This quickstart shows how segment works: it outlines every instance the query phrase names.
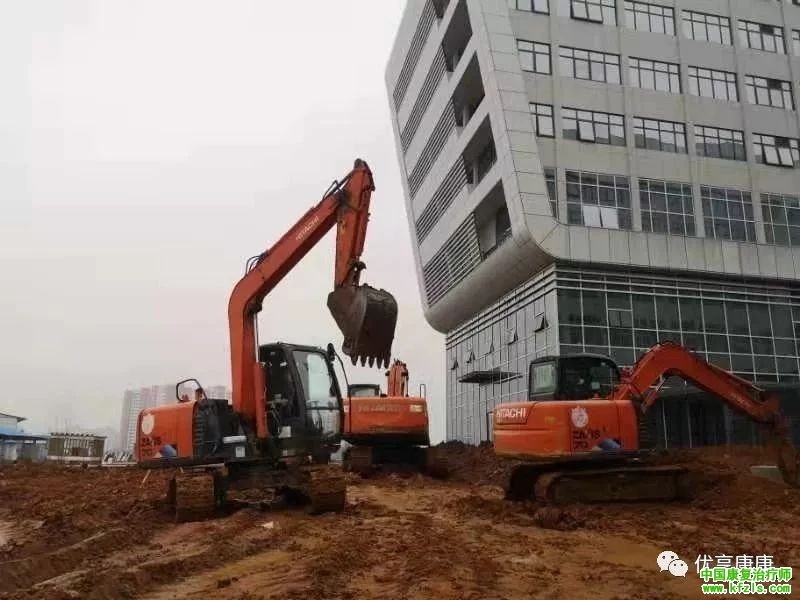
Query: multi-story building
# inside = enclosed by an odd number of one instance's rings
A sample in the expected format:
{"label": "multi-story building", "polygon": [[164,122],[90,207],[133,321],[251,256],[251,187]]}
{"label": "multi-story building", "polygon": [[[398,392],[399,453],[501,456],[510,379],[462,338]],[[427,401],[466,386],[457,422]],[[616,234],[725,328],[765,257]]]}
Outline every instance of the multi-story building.
{"label": "multi-story building", "polygon": [[124,451],[131,452],[134,450],[136,434],[137,419],[138,415],[145,406],[142,401],[142,397],[141,390],[126,390],[123,397],[120,430],[120,442]]}
{"label": "multi-story building", "polygon": [[[136,437],[136,430],[138,414],[144,409],[171,403],[177,401],[175,385],[155,385],[132,390],[126,390],[123,397],[120,431],[122,450],[133,453]],[[231,390],[225,386],[212,386],[206,389],[207,396],[211,398],[231,400]],[[180,391],[182,396],[185,391],[192,398],[189,388]]]}
{"label": "multi-story building", "polygon": [[[798,382],[797,343],[800,339],[800,123],[796,109],[800,78],[800,2],[790,0],[408,0],[385,73],[423,304],[428,323],[447,335],[447,437],[475,443],[490,437],[488,414],[498,402],[526,398],[528,363],[543,355],[584,351],[608,354],[628,366],[655,342],[668,339],[683,343],[719,365],[768,385]],[[660,404],[659,425],[666,440],[739,440],[737,422],[726,409],[681,398]]]}
{"label": "multi-story building", "polygon": [[206,389],[206,393],[209,398],[218,399],[224,399],[232,402],[232,391],[231,389],[221,385],[213,386]]}

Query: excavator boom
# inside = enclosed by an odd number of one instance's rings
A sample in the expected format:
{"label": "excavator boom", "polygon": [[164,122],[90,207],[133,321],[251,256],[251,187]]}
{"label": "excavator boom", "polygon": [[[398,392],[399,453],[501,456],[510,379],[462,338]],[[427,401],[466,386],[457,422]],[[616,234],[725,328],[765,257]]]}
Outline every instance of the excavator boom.
{"label": "excavator boom", "polygon": [[658,382],[672,376],[677,376],[718,398],[734,410],[769,428],[772,445],[776,447],[778,454],[778,465],[786,482],[800,488],[800,458],[793,446],[790,429],[787,421],[781,414],[777,396],[736,375],[708,362],[680,345],[669,342],[663,342],[653,347],[641,357],[629,375],[611,396],[610,400],[641,399],[640,409],[643,415],[652,407],[658,394]]}
{"label": "excavator boom", "polygon": [[388,365],[397,317],[397,303],[389,292],[359,284],[360,273],[365,267],[360,258],[365,239],[371,194],[375,188],[371,171],[365,162],[357,159],[353,169],[342,182],[334,182],[318,205],[311,209],[270,248],[253,260],[244,276],[234,288],[230,297],[228,311],[230,335],[234,409],[247,421],[256,426],[259,438],[266,438],[265,409],[265,387],[261,367],[257,360],[256,318],[265,297],[322,238],[336,224],[337,232],[334,289],[329,295],[327,303],[334,319],[344,335],[343,352],[356,361]]}
{"label": "excavator boom", "polygon": [[387,378],[387,395],[391,397],[404,397],[408,396],[408,386],[409,372],[406,363],[396,359],[389,370],[386,374]]}

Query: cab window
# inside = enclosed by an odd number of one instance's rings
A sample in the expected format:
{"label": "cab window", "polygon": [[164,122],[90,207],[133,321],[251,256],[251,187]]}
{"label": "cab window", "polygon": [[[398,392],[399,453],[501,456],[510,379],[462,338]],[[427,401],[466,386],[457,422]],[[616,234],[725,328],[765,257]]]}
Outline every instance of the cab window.
{"label": "cab window", "polygon": [[619,382],[619,373],[614,364],[609,361],[592,357],[576,357],[563,360],[561,376],[561,399],[572,399],[579,400],[597,397],[605,397],[611,394]]}
{"label": "cab window", "polygon": [[380,392],[378,386],[350,386],[350,397],[376,397],[380,396]]}
{"label": "cab window", "polygon": [[324,355],[315,352],[295,351],[294,356],[305,393],[307,408],[336,406],[338,399],[335,384],[328,367],[328,363]]}
{"label": "cab window", "polygon": [[556,379],[556,367],[554,362],[536,363],[531,366],[530,380],[531,378],[530,391],[530,396],[538,396],[546,394],[551,394],[555,391]]}

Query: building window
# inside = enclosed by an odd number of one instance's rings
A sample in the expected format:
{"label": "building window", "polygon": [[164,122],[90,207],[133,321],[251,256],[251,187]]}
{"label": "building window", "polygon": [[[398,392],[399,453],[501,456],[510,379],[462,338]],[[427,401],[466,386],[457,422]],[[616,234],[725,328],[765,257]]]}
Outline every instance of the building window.
{"label": "building window", "polygon": [[482,149],[475,160],[469,165],[467,165],[467,183],[477,186],[489,172],[496,162],[497,158],[495,146],[493,140],[490,140],[488,144]]}
{"label": "building window", "polygon": [[760,134],[753,134],[753,143],[755,160],[759,163],[776,166],[791,167],[800,166],[800,149],[798,139]]}
{"label": "building window", "polygon": [[800,30],[792,30],[792,42],[793,54],[796,56],[800,56]]}
{"label": "building window", "polygon": [[625,1],[625,10],[626,24],[628,28],[640,31],[659,33],[670,35],[675,35],[674,12],[673,8],[654,4],[650,4],[643,2]]}
{"label": "building window", "polygon": [[566,171],[567,201],[567,223],[573,224],[614,229],[631,229],[631,209],[628,177],[575,171]]}
{"label": "building window", "polygon": [[632,57],[629,58],[630,84],[643,89],[662,91],[676,93],[681,93],[680,76],[680,68],[678,64],[655,61]]}
{"label": "building window", "polygon": [[545,14],[549,14],[549,0],[509,0],[509,7],[517,10],[538,13]]}
{"label": "building window", "polygon": [[753,286],[721,287],[715,283],[688,279],[675,280],[634,277],[622,283],[614,276],[614,291],[602,290],[612,277],[590,270],[568,275],[557,291],[561,353],[578,352],[609,352],[621,365],[630,365],[656,341],[671,339],[698,353],[704,358],[751,380],[797,382],[798,372],[793,316],[798,310],[787,293],[775,288]]}
{"label": "building window", "polygon": [[794,106],[791,82],[776,79],[772,79],[747,75],[745,78],[745,84],[748,101],[753,104],[793,110]]}
{"label": "building window", "polygon": [[684,124],[672,122],[634,117],[634,123],[635,143],[637,148],[648,149],[677,153],[687,153],[686,137]]}
{"label": "building window", "polygon": [[752,203],[750,193],[737,190],[701,186],[701,195],[705,229],[706,236],[722,240],[731,240],[755,243],[755,227]]}
{"label": "building window", "polygon": [[738,130],[733,130],[697,125],[695,128],[695,133],[696,151],[699,156],[745,161],[746,157],[743,134],[743,132]]}
{"label": "building window", "polygon": [[588,21],[610,25],[616,25],[616,4],[615,0],[570,0],[570,16],[575,19]]}
{"label": "building window", "polygon": [[767,243],[781,245],[800,246],[800,198],[793,196],[786,196],[775,194],[761,194],[762,212]]}
{"label": "building window", "polygon": [[536,135],[542,137],[554,137],[554,128],[553,105],[530,103],[530,110],[535,119],[536,127]]}
{"label": "building window", "polygon": [[690,94],[697,96],[738,102],[737,78],[736,73],[711,69],[689,66],[688,71],[689,90]]}
{"label": "building window", "polygon": [[562,112],[563,138],[586,142],[619,146],[626,146],[625,138],[624,116],[594,111],[581,110],[563,107]]}
{"label": "building window", "polygon": [[562,75],[579,79],[610,83],[621,84],[620,65],[620,59],[619,55],[566,47],[560,47],[560,71]]}
{"label": "building window", "polygon": [[739,20],[739,33],[742,44],[748,48],[781,54],[785,54],[785,49],[783,35],[783,31],[781,27],[741,20]]}
{"label": "building window", "polygon": [[558,219],[557,194],[557,187],[555,169],[551,168],[545,168],[544,170],[546,185],[549,201],[551,206],[552,214],[555,219]]}
{"label": "building window", "polygon": [[522,70],[532,72],[544,74],[552,74],[551,63],[550,46],[546,44],[522,40],[517,40],[518,51]]}
{"label": "building window", "polygon": [[684,34],[690,39],[718,43],[728,45],[732,45],[730,20],[726,17],[686,10],[682,12]]}
{"label": "building window", "polygon": [[692,189],[690,184],[655,180],[640,179],[639,184],[643,231],[676,235],[695,236],[695,228],[694,211]]}

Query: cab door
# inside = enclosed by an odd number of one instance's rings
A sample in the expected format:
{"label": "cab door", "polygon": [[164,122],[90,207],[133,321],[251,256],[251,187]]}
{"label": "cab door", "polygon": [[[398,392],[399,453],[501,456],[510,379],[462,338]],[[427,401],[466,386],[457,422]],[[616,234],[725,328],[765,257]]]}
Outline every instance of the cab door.
{"label": "cab door", "polygon": [[343,405],[340,390],[332,368],[326,354],[315,350],[295,348],[292,353],[300,393],[301,409],[303,416],[303,428],[305,437],[316,440],[323,444],[337,444],[341,436],[343,423]]}
{"label": "cab door", "polygon": [[294,437],[305,430],[305,418],[302,399],[303,390],[298,384],[298,378],[291,354],[280,346],[270,346],[261,348],[261,360],[264,364],[266,379],[267,397],[267,419],[269,434],[272,439],[283,440]]}

